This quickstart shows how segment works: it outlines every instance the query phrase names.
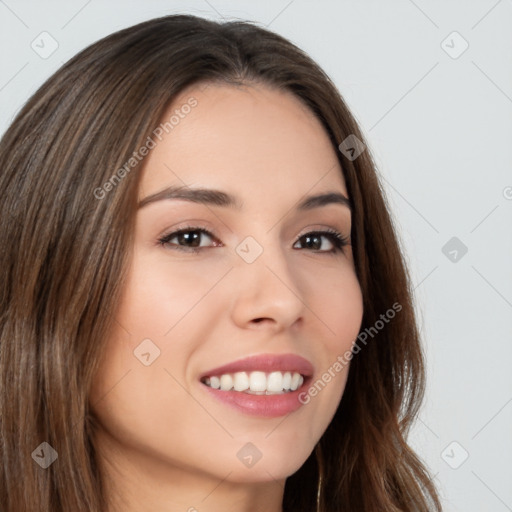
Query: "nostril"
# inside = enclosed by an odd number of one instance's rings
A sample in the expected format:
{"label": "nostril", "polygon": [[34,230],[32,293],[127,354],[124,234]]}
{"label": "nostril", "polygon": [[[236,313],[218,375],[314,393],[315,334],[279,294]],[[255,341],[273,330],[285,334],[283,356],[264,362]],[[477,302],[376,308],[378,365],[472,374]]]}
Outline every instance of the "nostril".
{"label": "nostril", "polygon": [[271,320],[268,318],[263,317],[261,318],[257,318],[253,320],[256,323],[262,323],[260,322],[267,320]]}

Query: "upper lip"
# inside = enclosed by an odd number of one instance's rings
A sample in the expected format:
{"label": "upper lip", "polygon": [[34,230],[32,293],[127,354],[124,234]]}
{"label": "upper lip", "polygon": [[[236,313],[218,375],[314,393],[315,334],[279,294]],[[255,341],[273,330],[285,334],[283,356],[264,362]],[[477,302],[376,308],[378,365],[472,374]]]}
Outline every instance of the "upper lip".
{"label": "upper lip", "polygon": [[313,365],[306,359],[298,355],[289,353],[290,354],[262,354],[248,357],[208,370],[200,375],[200,379],[211,376],[246,371],[258,371],[269,372],[276,371],[287,372],[285,371],[301,373],[305,378],[311,376],[314,371]]}

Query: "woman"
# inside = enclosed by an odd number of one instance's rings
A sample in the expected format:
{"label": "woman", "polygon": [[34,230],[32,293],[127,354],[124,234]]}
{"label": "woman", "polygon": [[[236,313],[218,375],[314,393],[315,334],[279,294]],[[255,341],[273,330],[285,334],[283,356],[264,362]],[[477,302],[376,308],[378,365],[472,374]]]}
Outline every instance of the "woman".
{"label": "woman", "polygon": [[74,57],[39,89],[18,115],[0,143],[1,241],[0,351],[2,464],[0,493],[3,511],[252,511],[426,511],[442,509],[427,471],[407,443],[406,436],[420,403],[424,387],[423,361],[406,269],[373,163],[355,121],[331,81],[307,55],[278,35],[244,22],[218,23],[191,16],[176,15],[148,21],[109,36]]}

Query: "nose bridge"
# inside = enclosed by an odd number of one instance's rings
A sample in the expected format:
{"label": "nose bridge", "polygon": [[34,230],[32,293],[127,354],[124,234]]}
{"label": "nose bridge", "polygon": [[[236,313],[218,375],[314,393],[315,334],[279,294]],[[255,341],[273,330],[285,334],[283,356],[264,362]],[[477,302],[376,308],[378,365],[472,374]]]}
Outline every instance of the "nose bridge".
{"label": "nose bridge", "polygon": [[253,236],[246,237],[236,248],[237,258],[235,275],[236,283],[236,302],[234,308],[234,316],[237,321],[243,323],[262,318],[271,319],[280,324],[287,325],[292,323],[301,316],[305,304],[296,272],[290,271],[288,250],[283,248],[272,231],[259,236],[261,243]]}

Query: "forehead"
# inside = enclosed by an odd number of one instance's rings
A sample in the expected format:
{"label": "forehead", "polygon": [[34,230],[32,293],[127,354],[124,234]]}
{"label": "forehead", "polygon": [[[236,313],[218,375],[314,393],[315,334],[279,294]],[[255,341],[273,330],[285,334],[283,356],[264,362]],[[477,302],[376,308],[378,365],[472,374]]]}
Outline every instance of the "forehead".
{"label": "forehead", "polygon": [[346,195],[346,189],[336,152],[322,123],[301,100],[289,92],[278,90],[259,84],[236,86],[220,84],[194,85],[183,91],[172,103],[162,117],[160,129],[153,138],[156,144],[145,160],[139,198],[143,197],[169,185],[198,185],[230,190],[240,196],[256,196],[263,190],[270,188],[283,194],[299,195],[315,188],[335,188]]}

